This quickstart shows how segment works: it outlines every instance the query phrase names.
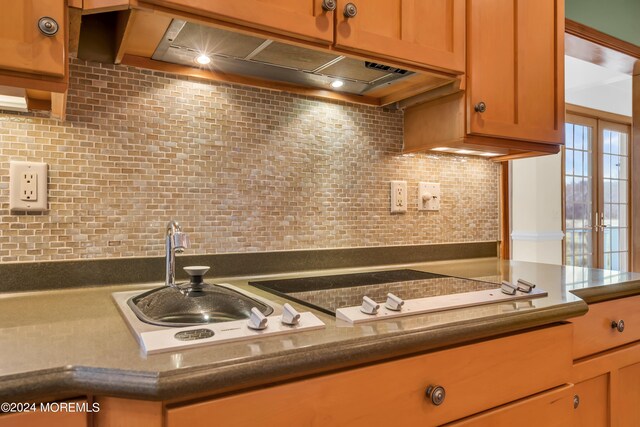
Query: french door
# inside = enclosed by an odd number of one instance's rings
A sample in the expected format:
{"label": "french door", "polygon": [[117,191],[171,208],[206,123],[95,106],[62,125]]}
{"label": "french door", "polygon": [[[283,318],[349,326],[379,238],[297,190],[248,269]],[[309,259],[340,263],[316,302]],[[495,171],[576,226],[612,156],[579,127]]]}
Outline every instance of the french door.
{"label": "french door", "polygon": [[600,268],[623,271],[629,271],[629,192],[630,126],[592,118],[573,115],[567,115],[565,147],[564,151],[565,203],[565,265]]}

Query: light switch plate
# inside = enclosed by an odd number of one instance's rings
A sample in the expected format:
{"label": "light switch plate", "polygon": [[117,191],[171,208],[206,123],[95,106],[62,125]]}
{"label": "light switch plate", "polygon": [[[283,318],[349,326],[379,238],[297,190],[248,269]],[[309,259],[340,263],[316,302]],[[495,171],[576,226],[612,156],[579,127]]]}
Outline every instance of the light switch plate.
{"label": "light switch plate", "polygon": [[406,181],[391,181],[391,198],[390,209],[391,213],[407,213],[407,185]]}
{"label": "light switch plate", "polygon": [[440,202],[441,198],[440,185],[439,183],[434,183],[420,182],[418,186],[418,210],[423,211],[440,211]]}
{"label": "light switch plate", "polygon": [[10,211],[46,211],[48,206],[47,203],[47,164],[45,163],[10,161]]}

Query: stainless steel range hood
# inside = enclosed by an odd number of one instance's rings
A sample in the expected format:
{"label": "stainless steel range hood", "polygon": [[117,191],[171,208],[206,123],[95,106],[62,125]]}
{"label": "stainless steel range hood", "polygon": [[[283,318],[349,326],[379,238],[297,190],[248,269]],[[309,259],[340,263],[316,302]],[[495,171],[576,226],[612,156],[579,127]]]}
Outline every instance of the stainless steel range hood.
{"label": "stainless steel range hood", "polygon": [[[340,79],[344,84],[338,91],[358,95],[364,95],[377,88],[390,86],[415,73],[382,64],[358,60],[329,52],[318,51],[262,38],[251,36],[174,19],[152,57],[155,60],[214,70],[220,72],[300,85],[323,89],[332,89],[331,83]],[[201,54],[209,56],[212,62],[205,66],[200,65],[194,60]]]}

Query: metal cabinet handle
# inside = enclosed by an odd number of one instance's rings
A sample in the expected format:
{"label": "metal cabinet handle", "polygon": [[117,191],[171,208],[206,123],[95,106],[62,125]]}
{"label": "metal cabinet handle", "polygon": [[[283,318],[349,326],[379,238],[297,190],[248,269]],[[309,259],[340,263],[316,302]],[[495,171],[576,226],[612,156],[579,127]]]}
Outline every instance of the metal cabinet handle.
{"label": "metal cabinet handle", "polygon": [[437,406],[441,405],[444,401],[446,396],[446,392],[444,387],[436,385],[430,385],[426,390],[426,397],[429,398],[434,405]]}
{"label": "metal cabinet handle", "polygon": [[580,399],[579,395],[575,394],[573,398],[573,405],[574,409],[577,409],[579,407],[580,403]]}
{"label": "metal cabinet handle", "polygon": [[485,102],[483,102],[481,101],[474,106],[474,110],[479,113],[483,113],[485,112],[487,107],[486,106]]}
{"label": "metal cabinet handle", "polygon": [[353,3],[347,3],[344,9],[343,14],[345,18],[352,18],[356,16],[357,14],[357,8],[355,4]]}
{"label": "metal cabinet handle", "polygon": [[323,10],[328,11],[333,11],[336,9],[337,5],[337,4],[336,0],[323,0],[322,2],[322,6]]}
{"label": "metal cabinet handle", "polygon": [[616,330],[621,333],[623,332],[625,327],[624,320],[620,319],[619,321],[612,321],[611,324],[611,328]]}
{"label": "metal cabinet handle", "polygon": [[38,22],[38,28],[42,34],[48,37],[52,37],[57,33],[59,29],[59,25],[53,18],[44,16],[40,18]]}

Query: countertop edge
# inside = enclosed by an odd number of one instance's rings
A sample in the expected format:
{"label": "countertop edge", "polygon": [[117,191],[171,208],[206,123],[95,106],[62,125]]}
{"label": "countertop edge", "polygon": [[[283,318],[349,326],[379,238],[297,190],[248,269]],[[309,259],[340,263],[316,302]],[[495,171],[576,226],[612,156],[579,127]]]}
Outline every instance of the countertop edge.
{"label": "countertop edge", "polygon": [[59,398],[89,394],[148,400],[182,400],[225,394],[263,385],[289,381],[398,358],[458,345],[559,322],[583,315],[588,311],[588,306],[582,299],[560,305],[540,309],[467,321],[414,332],[347,341],[314,347],[308,351],[300,350],[223,366],[153,374],[122,370],[81,366],[65,366],[44,372],[36,371],[4,378],[0,385],[0,397],[7,401],[14,401],[52,396]]}
{"label": "countertop edge", "polygon": [[636,295],[639,295],[640,280],[633,280],[613,285],[605,285],[573,290],[570,292],[583,300],[588,304],[592,304]]}

